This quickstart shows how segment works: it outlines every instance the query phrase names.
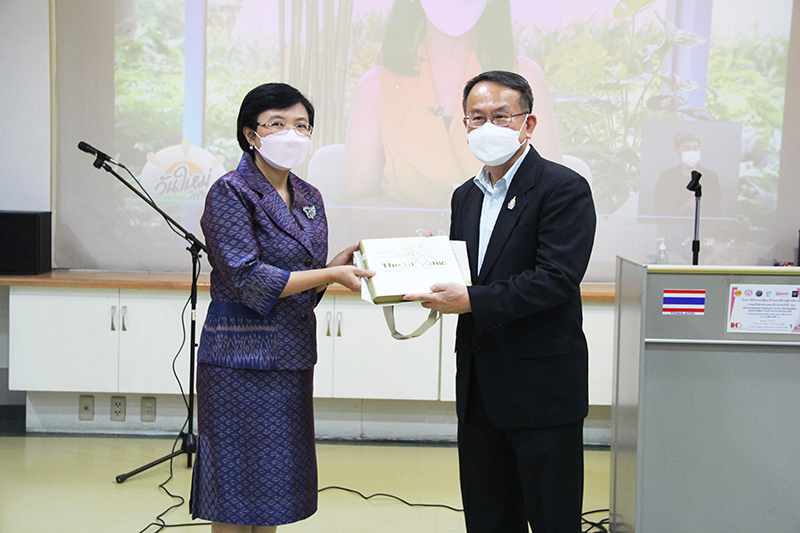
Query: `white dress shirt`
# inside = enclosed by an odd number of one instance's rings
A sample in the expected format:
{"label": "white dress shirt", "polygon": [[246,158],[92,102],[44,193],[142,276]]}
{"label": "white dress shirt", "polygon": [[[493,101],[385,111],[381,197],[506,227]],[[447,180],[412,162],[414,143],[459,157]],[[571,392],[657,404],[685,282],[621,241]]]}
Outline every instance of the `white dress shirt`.
{"label": "white dress shirt", "polygon": [[[481,270],[485,254],[497,219],[504,204],[505,197],[515,174],[530,149],[529,143],[524,152],[497,183],[492,185],[491,178],[487,167],[483,166],[473,180],[476,185],[484,194],[480,219],[478,257],[478,273]],[[507,209],[514,209],[510,199],[509,204],[505,204]]]}

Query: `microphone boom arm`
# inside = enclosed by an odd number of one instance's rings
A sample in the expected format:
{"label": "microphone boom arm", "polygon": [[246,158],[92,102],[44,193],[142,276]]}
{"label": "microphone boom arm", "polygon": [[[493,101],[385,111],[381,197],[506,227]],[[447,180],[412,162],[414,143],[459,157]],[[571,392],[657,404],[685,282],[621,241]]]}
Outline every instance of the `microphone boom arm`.
{"label": "microphone boom arm", "polygon": [[180,234],[190,245],[187,249],[192,257],[192,276],[190,298],[190,330],[188,399],[184,398],[186,402],[187,414],[186,431],[181,431],[179,436],[182,442],[180,449],[127,473],[117,475],[115,479],[118,484],[137,474],[182,454],[187,454],[187,467],[192,467],[192,457],[197,449],[197,437],[194,432],[195,358],[197,345],[196,340],[196,314],[198,290],[197,285],[200,268],[200,251],[208,253],[204,244],[165,212],[150,198],[144,193],[138,190],[130,183],[111,168],[110,163],[120,166],[133,176],[125,166],[83,142],[78,145],[80,149],[96,156],[94,167],[102,168],[108,172],[162,216],[173,230]]}
{"label": "microphone boom arm", "polygon": [[[192,249],[196,248],[199,251],[207,252],[205,245],[191,233],[184,228],[169,215],[160,208],[157,204],[134,187],[111,168],[101,155],[98,155],[94,165],[98,168],[102,168],[111,174],[146,203],[160,214],[167,222],[171,226],[176,229],[187,242],[191,245]],[[116,163],[123,168],[128,169],[120,163]],[[98,166],[98,162],[102,163]]]}

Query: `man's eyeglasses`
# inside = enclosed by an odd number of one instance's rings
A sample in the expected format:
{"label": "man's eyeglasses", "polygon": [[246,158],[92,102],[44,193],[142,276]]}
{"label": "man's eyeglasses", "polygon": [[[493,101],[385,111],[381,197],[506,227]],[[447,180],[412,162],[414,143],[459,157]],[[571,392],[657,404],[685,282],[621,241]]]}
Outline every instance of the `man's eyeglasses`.
{"label": "man's eyeglasses", "polygon": [[526,112],[515,114],[498,113],[490,116],[488,116],[477,114],[465,117],[467,125],[472,128],[477,128],[483,126],[488,121],[499,127],[504,127],[509,126],[515,117],[530,114]]}
{"label": "man's eyeglasses", "polygon": [[276,121],[271,123],[257,123],[257,126],[262,126],[267,128],[273,133],[277,133],[285,130],[289,130],[293,129],[302,134],[308,136],[310,136],[313,130],[313,126],[309,124],[299,124],[294,126],[290,126],[283,122]]}

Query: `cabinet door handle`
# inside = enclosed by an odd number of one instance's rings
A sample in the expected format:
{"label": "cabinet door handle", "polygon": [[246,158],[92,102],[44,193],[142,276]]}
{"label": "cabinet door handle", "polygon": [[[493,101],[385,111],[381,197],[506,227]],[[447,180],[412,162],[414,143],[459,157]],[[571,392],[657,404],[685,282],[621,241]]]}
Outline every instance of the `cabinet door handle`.
{"label": "cabinet door handle", "polygon": [[327,328],[326,336],[329,337],[331,336],[331,324],[332,312],[328,311],[326,314]]}
{"label": "cabinet door handle", "polygon": [[111,331],[116,331],[115,320],[117,311],[117,307],[112,305],[111,310]]}
{"label": "cabinet door handle", "polygon": [[121,309],[121,330],[123,331],[127,331],[126,324],[125,320],[127,311],[127,306],[122,306]]}
{"label": "cabinet door handle", "polygon": [[337,326],[337,337],[341,337],[341,329],[342,313],[338,312],[336,316]]}

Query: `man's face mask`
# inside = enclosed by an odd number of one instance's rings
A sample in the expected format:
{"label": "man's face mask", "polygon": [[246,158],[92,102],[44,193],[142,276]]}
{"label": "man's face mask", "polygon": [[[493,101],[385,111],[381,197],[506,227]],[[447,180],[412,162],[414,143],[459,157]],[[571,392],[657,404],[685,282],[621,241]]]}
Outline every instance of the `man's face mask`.
{"label": "man's face mask", "polygon": [[687,151],[681,152],[682,161],[686,166],[693,167],[699,162],[700,158],[700,151],[698,150],[696,151]]}
{"label": "man's face mask", "polygon": [[469,149],[479,160],[487,166],[494,166],[501,165],[509,160],[523,144],[519,140],[519,136],[527,121],[523,121],[522,127],[518,130],[497,126],[487,121],[484,125],[471,131],[467,134]]}

